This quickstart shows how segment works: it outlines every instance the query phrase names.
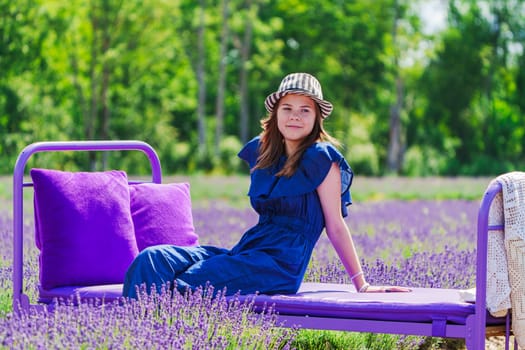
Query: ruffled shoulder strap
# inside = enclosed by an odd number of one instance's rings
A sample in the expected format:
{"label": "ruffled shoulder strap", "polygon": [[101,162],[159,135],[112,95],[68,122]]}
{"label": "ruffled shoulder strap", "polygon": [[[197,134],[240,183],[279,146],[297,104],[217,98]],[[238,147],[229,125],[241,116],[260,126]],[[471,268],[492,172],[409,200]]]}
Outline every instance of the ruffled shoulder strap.
{"label": "ruffled shoulder strap", "polygon": [[350,189],[353,179],[353,171],[342,154],[331,144],[326,142],[316,143],[306,151],[300,169],[304,177],[308,177],[314,179],[313,183],[315,189],[323,182],[329,171],[333,163],[336,163],[339,167],[341,175],[341,197],[343,210],[352,203]]}
{"label": "ruffled shoulder strap", "polygon": [[244,145],[244,147],[239,151],[238,156],[240,158],[248,163],[250,168],[254,167],[256,163],[258,155],[259,142],[260,138],[259,136],[254,137],[254,138]]}
{"label": "ruffled shoulder strap", "polygon": [[[330,170],[332,163],[337,163],[341,172],[341,196],[342,212],[343,216],[347,215],[347,206],[352,203],[350,191],[350,187],[353,179],[353,172],[341,153],[330,143],[323,142],[314,144],[306,150],[299,166],[295,173],[290,177],[275,177],[274,175],[283,165],[273,171],[268,169],[259,169],[252,172],[252,181],[249,192],[249,196],[253,197],[276,198],[287,196],[297,196],[315,191],[325,178]],[[256,145],[254,158],[257,159],[257,147]],[[244,149],[250,148],[249,143]],[[247,150],[240,153],[250,153]],[[253,167],[248,158],[251,167]]]}

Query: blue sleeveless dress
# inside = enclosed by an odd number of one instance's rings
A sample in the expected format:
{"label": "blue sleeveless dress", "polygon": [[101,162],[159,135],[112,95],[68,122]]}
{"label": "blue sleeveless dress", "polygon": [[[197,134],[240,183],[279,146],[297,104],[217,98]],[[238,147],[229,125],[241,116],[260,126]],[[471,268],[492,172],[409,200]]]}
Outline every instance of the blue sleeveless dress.
{"label": "blue sleeveless dress", "polygon": [[[248,194],[253,208],[259,215],[259,222],[247,231],[231,250],[211,246],[181,247],[169,245],[152,246],[142,251],[135,259],[128,270],[123,289],[123,296],[137,298],[136,287],[145,284],[149,292],[153,285],[159,293],[162,285],[168,282],[182,292],[189,288],[193,290],[200,286],[212,285],[216,291],[225,289],[226,295],[255,293],[272,294],[280,293],[291,294],[297,291],[302,281],[314,247],[325,226],[321,205],[316,189],[323,181],[335,161],[341,171],[341,199],[342,215],[347,216],[347,206],[351,203],[350,188],[353,176],[352,170],[340,152],[329,143],[316,143],[306,150],[299,167],[292,177],[278,177],[274,176],[283,166],[286,158],[282,157],[278,165],[272,169],[257,169],[251,173],[251,183]],[[251,169],[255,166],[258,154],[259,136],[246,144],[239,153],[239,157],[247,162]]]}

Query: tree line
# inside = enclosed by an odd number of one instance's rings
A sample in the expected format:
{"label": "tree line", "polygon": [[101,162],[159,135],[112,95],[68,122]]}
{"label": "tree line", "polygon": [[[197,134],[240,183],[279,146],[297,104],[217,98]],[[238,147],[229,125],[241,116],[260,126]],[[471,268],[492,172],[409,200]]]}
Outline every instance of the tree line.
{"label": "tree line", "polygon": [[[525,0],[449,0],[445,7],[446,21],[442,29],[429,33],[427,19],[420,16],[421,6],[430,6],[427,0],[301,0],[128,0],[69,1],[39,0],[0,0],[0,173],[11,173],[18,153],[30,142],[54,140],[137,139],[150,143],[158,152],[166,173],[216,172],[227,173],[239,171],[242,166],[235,156],[242,144],[260,132],[259,120],[265,116],[263,99],[276,89],[284,74],[301,70],[314,74],[322,83],[325,97],[334,104],[334,113],[325,122],[326,129],[344,144],[343,151],[356,173],[367,175],[492,175],[524,167],[525,133]],[[119,166],[129,161],[130,170],[141,173],[145,164],[133,165],[133,158],[92,154],[40,156],[35,165],[74,168]]]}

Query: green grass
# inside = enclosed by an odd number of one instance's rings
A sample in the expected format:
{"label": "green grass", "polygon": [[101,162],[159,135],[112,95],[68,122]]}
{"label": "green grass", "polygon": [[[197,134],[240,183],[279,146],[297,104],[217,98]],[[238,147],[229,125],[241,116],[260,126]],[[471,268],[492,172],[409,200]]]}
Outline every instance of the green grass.
{"label": "green grass", "polygon": [[[365,177],[355,176],[351,189],[353,201],[387,200],[392,199],[409,200],[422,199],[435,200],[454,199],[477,200],[481,198],[492,178],[486,177],[437,177],[417,178],[395,177]],[[249,186],[249,177],[240,175],[230,176],[216,176],[197,175],[193,176],[169,176],[164,178],[164,182],[190,182],[192,199],[196,203],[205,202],[211,199],[221,199],[239,205],[248,203],[247,193]]]}
{"label": "green grass", "polygon": [[294,345],[297,350],[307,350],[314,349],[337,350],[356,349],[379,350],[386,350],[398,348],[397,341],[398,337],[392,335],[368,333],[360,333],[337,331],[302,330],[301,330],[295,340]]}
{"label": "green grass", "polygon": [[[356,176],[351,188],[352,196],[355,201],[398,199],[404,200],[427,199],[431,200],[454,199],[476,200],[481,198],[491,179],[482,177],[473,178],[467,177],[440,177],[418,178],[394,177],[360,177]],[[218,198],[236,201],[245,199],[249,184],[249,178],[245,176],[223,177],[191,176],[184,179],[190,182],[191,186],[192,196],[196,201],[208,198]]]}
{"label": "green grass", "polygon": [[430,177],[418,178],[396,177],[384,177],[380,178],[368,177],[361,177],[357,176],[354,180],[352,187],[352,195],[354,199],[358,201],[379,200],[395,199],[404,200],[413,200],[420,199],[435,200],[454,199],[479,200],[492,179],[488,177]]}
{"label": "green grass", "polygon": [[[431,200],[448,199],[456,199],[475,200],[480,199],[492,178],[486,177],[431,177],[423,178],[391,177],[366,177],[356,176],[351,188],[352,196],[355,201],[399,199],[404,200],[427,199]],[[170,175],[164,177],[163,182],[190,182],[192,199],[196,203],[205,202],[212,200],[223,200],[238,205],[244,205],[249,203],[247,196],[249,185],[249,176],[245,175],[217,176],[197,175]],[[0,179],[0,199],[12,199],[12,177],[4,174]]]}
{"label": "green grass", "polygon": [[12,292],[9,288],[9,290],[0,290],[0,317],[3,317],[12,311]]}

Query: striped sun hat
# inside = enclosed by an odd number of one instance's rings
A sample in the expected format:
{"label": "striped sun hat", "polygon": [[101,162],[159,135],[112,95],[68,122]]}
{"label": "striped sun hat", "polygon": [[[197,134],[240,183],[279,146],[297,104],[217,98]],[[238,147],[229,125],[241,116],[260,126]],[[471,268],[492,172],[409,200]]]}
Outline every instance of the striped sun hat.
{"label": "striped sun hat", "polygon": [[271,94],[266,97],[265,102],[266,109],[270,114],[273,110],[275,105],[283,96],[291,93],[305,95],[311,97],[320,107],[322,117],[325,118],[329,116],[333,109],[333,105],[329,102],[323,99],[322,89],[318,80],[313,76],[307,73],[292,73],[284,77],[280,84],[278,91]]}

